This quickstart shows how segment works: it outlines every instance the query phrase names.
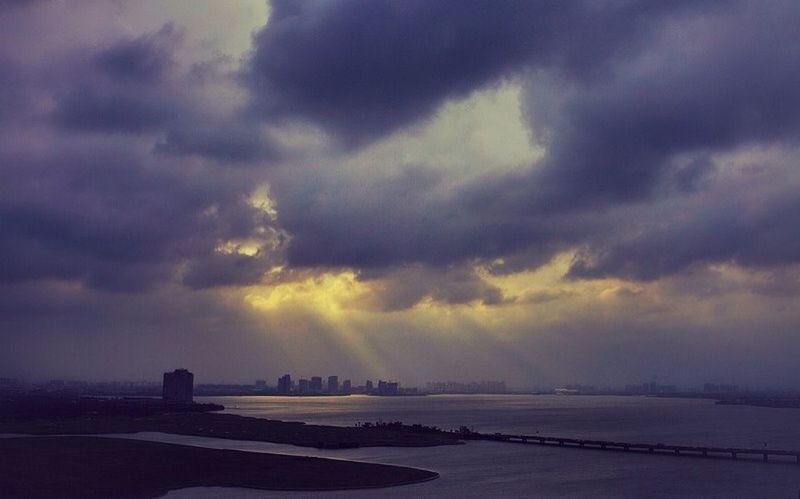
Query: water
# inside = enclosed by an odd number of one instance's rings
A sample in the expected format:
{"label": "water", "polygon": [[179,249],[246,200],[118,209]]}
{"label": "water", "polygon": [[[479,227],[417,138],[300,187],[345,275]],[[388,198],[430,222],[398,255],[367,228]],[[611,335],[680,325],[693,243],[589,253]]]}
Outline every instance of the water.
{"label": "water", "polygon": [[[695,459],[471,441],[468,445],[416,449],[372,448],[331,451],[255,442],[241,442],[145,433],[137,438],[260,452],[278,452],[403,465],[435,470],[442,475],[439,479],[422,484],[378,490],[313,493],[264,492],[241,489],[193,488],[167,494],[170,499],[196,497],[258,498],[263,497],[581,497],[797,497],[800,490],[800,466],[789,464],[766,465],[756,462]],[[244,415],[324,424],[351,425],[358,421],[394,420],[451,428],[466,425],[482,432],[499,432],[675,444],[800,449],[800,410],[715,405],[712,401],[704,400],[631,397],[508,396],[502,395],[454,395],[448,396],[383,398],[362,396],[309,398],[273,397],[223,397],[206,399],[227,406],[227,412]]]}

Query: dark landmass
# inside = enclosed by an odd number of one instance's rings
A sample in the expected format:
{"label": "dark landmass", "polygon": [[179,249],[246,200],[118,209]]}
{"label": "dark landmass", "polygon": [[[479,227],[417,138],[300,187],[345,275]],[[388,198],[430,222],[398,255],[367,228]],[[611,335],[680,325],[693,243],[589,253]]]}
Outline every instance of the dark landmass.
{"label": "dark landmass", "polygon": [[781,408],[800,408],[800,398],[776,398],[770,397],[768,398],[757,397],[753,398],[746,398],[726,399],[718,400],[716,403],[720,405],[742,405],[762,407]]}
{"label": "dark landmass", "polygon": [[58,419],[0,420],[0,433],[9,433],[39,435],[82,435],[143,432],[158,432],[239,440],[262,441],[320,448],[349,448],[373,446],[423,447],[460,443],[457,435],[446,433],[428,433],[415,431],[413,427],[396,428],[370,427],[341,427],[310,425],[298,422],[287,422],[225,414],[203,413],[168,413],[144,417],[127,417],[123,416],[103,417],[86,416]]}
{"label": "dark landmass", "polygon": [[86,400],[57,398],[32,401],[28,399],[11,399],[0,401],[0,433],[39,435],[88,435],[145,432],[158,432],[239,440],[263,441],[319,448],[351,448],[373,446],[423,447],[461,443],[457,435],[416,425],[408,426],[397,423],[351,427],[324,426],[215,413],[207,410],[221,407],[202,404],[177,405],[163,404],[153,399]]}
{"label": "dark landmass", "polygon": [[122,416],[131,417],[142,417],[168,413],[194,413],[220,411],[225,409],[223,405],[207,403],[179,403],[163,401],[159,398],[125,397],[104,397],[62,396],[25,394],[0,398],[0,421],[20,419],[63,419],[83,416],[102,417]]}
{"label": "dark landmass", "polygon": [[427,481],[439,477],[437,473],[413,468],[327,459],[211,449],[143,441],[110,438],[73,436],[33,438],[29,437],[0,439],[0,498],[149,498],[162,496],[171,490],[190,487],[240,487],[281,490],[325,490],[386,487]]}

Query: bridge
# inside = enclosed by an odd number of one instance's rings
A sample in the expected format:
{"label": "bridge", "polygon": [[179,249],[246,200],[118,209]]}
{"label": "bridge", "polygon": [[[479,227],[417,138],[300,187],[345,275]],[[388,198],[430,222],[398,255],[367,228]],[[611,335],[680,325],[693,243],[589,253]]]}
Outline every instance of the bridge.
{"label": "bridge", "polygon": [[578,448],[610,451],[633,452],[637,453],[706,458],[718,458],[754,460],[754,458],[764,462],[796,463],[800,465],[800,451],[795,450],[761,449],[725,447],[690,446],[643,443],[617,442],[613,441],[567,438],[534,435],[484,434],[471,432],[462,437],[468,439],[496,441],[523,444]]}

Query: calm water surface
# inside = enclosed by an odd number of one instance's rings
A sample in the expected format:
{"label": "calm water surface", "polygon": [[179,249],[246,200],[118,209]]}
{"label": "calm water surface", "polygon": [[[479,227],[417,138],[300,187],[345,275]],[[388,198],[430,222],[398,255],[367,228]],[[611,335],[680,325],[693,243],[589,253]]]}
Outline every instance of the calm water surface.
{"label": "calm water surface", "polygon": [[[157,434],[141,434],[135,437],[221,448],[318,456],[411,466],[434,470],[442,475],[438,480],[416,485],[377,490],[315,493],[278,493],[240,489],[195,488],[169,493],[169,498],[348,497],[738,497],[749,498],[774,497],[797,498],[800,491],[800,466],[786,464],[766,465],[756,462],[694,459],[471,441],[468,445],[417,449],[375,448],[328,451],[257,442],[241,442]],[[285,397],[221,397],[202,400],[226,405],[226,412],[256,417],[348,426],[360,421],[400,421],[450,428],[466,425],[482,432],[503,432],[675,444],[800,449],[800,410],[715,405],[713,401],[701,400],[634,397],[486,395],[439,395],[435,396],[386,398],[361,396],[305,398]]]}

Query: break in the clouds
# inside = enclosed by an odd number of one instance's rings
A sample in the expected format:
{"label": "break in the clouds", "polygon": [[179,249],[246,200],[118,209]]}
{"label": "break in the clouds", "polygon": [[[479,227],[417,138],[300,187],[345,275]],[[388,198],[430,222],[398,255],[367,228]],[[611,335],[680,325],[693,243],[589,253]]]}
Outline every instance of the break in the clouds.
{"label": "break in the clouds", "polygon": [[[138,375],[143,357],[168,369],[170,355],[204,366],[211,375],[251,377],[319,366],[356,376],[505,377],[517,385],[578,381],[631,382],[654,373],[686,383],[734,375],[738,364],[754,384],[785,384],[798,372],[786,353],[771,371],[757,367],[763,359],[800,348],[795,334],[800,248],[797,155],[800,124],[800,6],[790,1],[539,2],[429,1],[245,1],[228,4],[164,2],[79,4],[43,1],[0,2],[0,314],[9,374],[97,375],[101,365],[56,358],[55,351],[78,337],[112,356],[127,376]],[[700,360],[722,349],[728,356],[709,366]],[[137,355],[117,351],[139,337]],[[615,367],[621,358],[638,359],[625,368]],[[213,364],[226,344],[225,365]],[[268,366],[259,374],[259,351]]]}

